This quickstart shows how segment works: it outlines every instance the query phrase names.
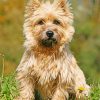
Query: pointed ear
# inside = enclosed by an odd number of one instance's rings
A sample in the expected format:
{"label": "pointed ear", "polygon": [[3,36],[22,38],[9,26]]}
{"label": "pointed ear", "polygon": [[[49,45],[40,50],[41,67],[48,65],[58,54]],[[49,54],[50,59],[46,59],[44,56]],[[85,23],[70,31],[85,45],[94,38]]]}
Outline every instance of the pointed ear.
{"label": "pointed ear", "polygon": [[35,7],[39,7],[40,5],[40,1],[38,0],[29,0],[28,4],[30,7],[30,5],[34,7],[35,9]]}
{"label": "pointed ear", "polygon": [[25,17],[31,16],[36,9],[40,7],[40,1],[38,0],[29,0],[26,6],[25,13]]}
{"label": "pointed ear", "polygon": [[38,0],[29,0],[28,4],[27,2],[26,10],[31,10],[29,11],[34,10],[40,6],[40,1]]}
{"label": "pointed ear", "polygon": [[70,8],[67,0],[59,0],[55,2],[55,6],[59,8],[61,8],[65,11],[69,10],[69,8]]}

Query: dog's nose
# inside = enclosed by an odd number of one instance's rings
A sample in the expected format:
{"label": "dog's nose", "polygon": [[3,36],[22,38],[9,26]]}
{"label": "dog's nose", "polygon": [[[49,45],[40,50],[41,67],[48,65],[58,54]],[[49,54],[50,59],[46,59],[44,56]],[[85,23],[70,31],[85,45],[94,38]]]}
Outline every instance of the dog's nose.
{"label": "dog's nose", "polygon": [[52,31],[47,31],[46,34],[49,38],[52,38],[54,34],[54,32]]}

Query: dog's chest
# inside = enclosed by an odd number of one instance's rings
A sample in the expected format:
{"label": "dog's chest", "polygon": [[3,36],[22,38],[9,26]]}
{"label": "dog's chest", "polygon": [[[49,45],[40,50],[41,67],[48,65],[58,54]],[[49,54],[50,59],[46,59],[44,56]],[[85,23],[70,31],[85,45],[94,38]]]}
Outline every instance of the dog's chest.
{"label": "dog's chest", "polygon": [[57,76],[59,76],[60,69],[59,69],[55,63],[51,63],[53,64],[41,66],[41,64],[36,67],[35,66],[33,72],[34,76],[38,82],[39,84],[43,85],[49,83],[51,81],[56,80]]}
{"label": "dog's chest", "polygon": [[[36,90],[40,93],[43,98],[43,100],[49,100],[50,99],[51,100],[50,97],[51,99],[57,87],[58,82],[57,78],[56,80],[53,80],[48,83],[42,85],[39,83],[37,83],[35,89],[36,87]],[[45,97],[45,98],[44,99],[44,97]]]}
{"label": "dog's chest", "polygon": [[32,73],[36,73],[34,75],[36,81],[35,85],[36,83],[36,88],[40,93],[44,99],[42,100],[49,100],[52,96],[53,95],[59,81],[59,75],[60,69],[58,68],[56,63],[54,62],[48,62],[50,63],[46,63],[44,66],[44,64],[42,65],[41,63],[37,65],[39,66],[35,67],[34,68],[34,72]]}
{"label": "dog's chest", "polygon": [[51,97],[54,92],[54,91],[60,83],[60,85],[64,84],[68,84],[71,83],[73,75],[72,74],[72,69],[71,71],[69,60],[68,61],[66,57],[62,57],[61,59],[55,59],[51,57],[50,58],[48,57],[46,58],[45,56],[44,58],[38,59],[34,65],[33,68],[32,72],[32,76],[34,76],[35,81],[36,89],[38,89],[43,96],[44,97],[49,97],[47,96]]}
{"label": "dog's chest", "polygon": [[38,59],[37,63],[33,65],[36,65],[33,67],[32,74],[36,79],[37,82],[42,85],[49,83],[52,81],[57,79],[57,77],[59,77],[59,81],[62,83],[69,81],[68,82],[71,80],[72,75],[71,70],[69,64],[69,62],[65,59],[67,58],[63,57],[60,59],[55,59],[52,57],[48,57],[46,58],[45,56],[44,58]]}

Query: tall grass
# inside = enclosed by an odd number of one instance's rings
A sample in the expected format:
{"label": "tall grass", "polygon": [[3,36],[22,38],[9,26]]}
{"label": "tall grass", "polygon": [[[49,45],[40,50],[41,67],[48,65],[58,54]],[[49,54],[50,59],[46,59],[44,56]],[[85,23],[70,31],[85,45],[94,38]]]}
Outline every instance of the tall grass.
{"label": "tall grass", "polygon": [[13,100],[15,96],[16,97],[18,95],[17,84],[17,83],[15,79],[15,74],[10,75],[5,77],[4,74],[5,67],[4,62],[5,64],[4,59],[4,55],[2,54],[0,54],[1,57],[2,55],[2,74],[0,78],[0,100]]}

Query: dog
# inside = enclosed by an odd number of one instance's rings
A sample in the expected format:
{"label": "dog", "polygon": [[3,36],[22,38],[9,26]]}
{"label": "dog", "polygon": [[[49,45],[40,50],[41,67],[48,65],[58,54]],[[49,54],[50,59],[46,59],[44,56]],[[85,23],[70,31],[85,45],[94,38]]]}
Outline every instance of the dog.
{"label": "dog", "polygon": [[85,76],[84,75],[82,71],[77,64],[75,57],[72,54],[69,49],[69,43],[71,42],[74,32],[75,32],[73,24],[73,14],[71,10],[70,4],[65,0],[36,0],[29,0],[27,4],[25,12],[24,33],[26,39],[24,44],[25,48],[25,52],[19,65],[16,71],[16,79],[18,82],[19,96],[14,100],[35,100],[35,91],[39,91],[43,100],[68,100],[71,94],[74,97],[78,100],[89,96],[90,92],[90,86],[86,84]]}

